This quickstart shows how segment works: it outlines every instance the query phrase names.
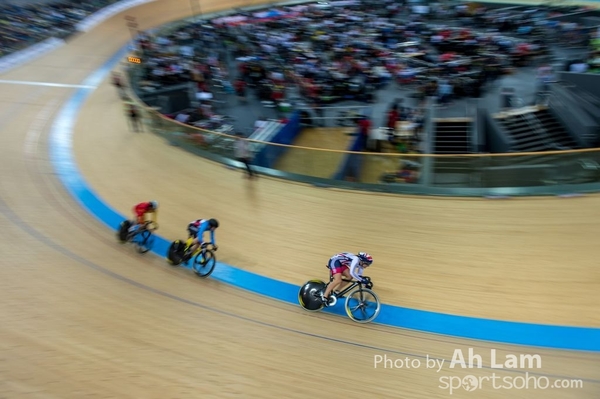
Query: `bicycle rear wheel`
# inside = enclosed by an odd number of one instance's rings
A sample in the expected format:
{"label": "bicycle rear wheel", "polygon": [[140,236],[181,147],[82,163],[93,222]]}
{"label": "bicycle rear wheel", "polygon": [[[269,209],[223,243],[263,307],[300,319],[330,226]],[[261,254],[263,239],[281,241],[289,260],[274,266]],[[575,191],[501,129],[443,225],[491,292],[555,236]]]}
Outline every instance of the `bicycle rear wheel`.
{"label": "bicycle rear wheel", "polygon": [[134,237],[134,242],[136,249],[140,254],[144,254],[151,250],[154,243],[154,236],[151,231],[145,230],[136,234],[135,239]]}
{"label": "bicycle rear wheel", "polygon": [[345,303],[346,312],[349,318],[358,323],[368,323],[375,319],[378,315],[381,309],[380,299],[371,289],[359,287],[348,294]]}
{"label": "bicycle rear wheel", "polygon": [[327,284],[320,280],[310,280],[303,285],[300,289],[298,295],[298,301],[302,308],[308,311],[314,312],[323,309],[324,305],[319,295],[326,289]]}
{"label": "bicycle rear wheel", "polygon": [[127,240],[128,231],[131,226],[131,222],[128,220],[126,220],[120,223],[117,233],[117,237],[118,239],[121,243],[125,243]]}
{"label": "bicycle rear wheel", "polygon": [[205,250],[204,253],[201,252],[195,256],[194,261],[192,266],[194,271],[199,277],[204,278],[208,277],[213,271],[215,267],[216,263],[216,257],[213,251],[209,250]]}
{"label": "bicycle rear wheel", "polygon": [[170,246],[167,252],[167,256],[166,257],[169,263],[174,266],[178,266],[182,262],[184,254],[185,247],[185,243],[180,240],[175,240]]}

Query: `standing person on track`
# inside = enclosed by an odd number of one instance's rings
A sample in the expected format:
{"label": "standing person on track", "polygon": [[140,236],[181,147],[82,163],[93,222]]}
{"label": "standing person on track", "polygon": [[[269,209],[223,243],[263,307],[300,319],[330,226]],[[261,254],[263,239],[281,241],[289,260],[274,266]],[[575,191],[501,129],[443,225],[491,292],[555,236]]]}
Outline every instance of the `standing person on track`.
{"label": "standing person on track", "polygon": [[252,169],[250,164],[252,157],[252,152],[250,148],[250,144],[248,140],[244,137],[242,133],[238,133],[237,138],[235,142],[234,153],[235,157],[239,162],[243,163],[246,168],[247,172],[246,176],[251,179],[255,177]]}

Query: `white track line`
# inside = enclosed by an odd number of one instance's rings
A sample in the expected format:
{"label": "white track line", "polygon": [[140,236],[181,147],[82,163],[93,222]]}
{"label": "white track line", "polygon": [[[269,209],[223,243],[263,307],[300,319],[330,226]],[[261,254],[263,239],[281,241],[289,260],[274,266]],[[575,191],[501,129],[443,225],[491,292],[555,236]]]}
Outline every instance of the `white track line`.
{"label": "white track line", "polygon": [[28,157],[33,157],[37,152],[38,143],[45,126],[49,123],[51,117],[57,106],[57,100],[53,100],[46,105],[36,116],[27,132],[25,139],[24,148],[25,155]]}
{"label": "white track line", "polygon": [[0,80],[0,84],[11,84],[20,85],[43,86],[51,87],[74,88],[78,88],[95,89],[95,87],[91,86],[82,85],[66,84],[47,82],[22,81],[10,80]]}

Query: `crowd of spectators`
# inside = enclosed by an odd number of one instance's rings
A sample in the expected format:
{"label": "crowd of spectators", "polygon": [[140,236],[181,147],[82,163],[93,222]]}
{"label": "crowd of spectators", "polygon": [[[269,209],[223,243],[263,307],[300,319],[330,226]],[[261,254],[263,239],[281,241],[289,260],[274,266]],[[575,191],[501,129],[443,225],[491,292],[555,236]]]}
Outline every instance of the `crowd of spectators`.
{"label": "crowd of spectators", "polygon": [[567,61],[564,69],[565,71],[581,73],[591,73],[600,74],[600,27],[595,32],[590,44],[591,49],[587,55],[578,59],[572,59]]}
{"label": "crowd of spectators", "polygon": [[[250,87],[259,100],[278,102],[285,101],[289,87],[296,87],[302,97],[312,103],[322,105],[350,99],[368,102],[377,101],[378,90],[394,82],[403,88],[412,89],[417,97],[436,96],[442,104],[454,98],[481,95],[486,83],[510,72],[513,67],[529,63],[533,56],[544,53],[547,45],[538,23],[546,14],[505,11],[501,13],[480,8],[469,11],[463,7],[449,8],[438,7],[425,17],[394,1],[369,2],[346,1],[324,4],[300,5],[218,18],[202,25],[198,23],[182,27],[166,36],[154,38],[145,43],[146,56],[143,80],[162,86],[190,81],[196,82],[200,92],[209,92],[215,88],[209,83],[214,80],[220,91],[236,92],[239,98],[246,98]],[[454,26],[429,20],[441,17],[461,21]],[[230,60],[226,53],[232,54],[235,61]]]}
{"label": "crowd of spectators", "polygon": [[24,5],[14,4],[6,4],[0,5],[0,57],[7,55],[52,37],[65,38],[74,33],[76,24],[101,8],[117,2],[119,0],[109,0],[67,1],[59,0],[55,2],[29,3]]}
{"label": "crowd of spectators", "polygon": [[[276,104],[299,100],[312,106],[317,117],[319,107],[347,100],[366,102],[385,102],[389,104],[380,126],[387,128],[389,142],[394,150],[405,153],[419,151],[420,133],[424,124],[424,110],[391,100],[389,88],[408,91],[417,99],[434,98],[443,106],[461,97],[478,97],[483,95],[489,83],[525,65],[544,65],[538,77],[540,88],[548,82],[543,72],[549,60],[550,45],[557,35],[569,41],[590,41],[577,24],[555,22],[556,11],[542,9],[489,9],[464,5],[452,7],[415,7],[390,0],[358,1],[346,0],[273,8],[257,12],[243,12],[207,21],[191,23],[153,37],[143,36],[140,41],[143,62],[140,66],[143,87],[150,91],[192,82],[200,107],[169,115],[181,123],[196,124],[199,120],[212,118],[211,100],[221,93],[235,94],[239,100],[253,99]],[[355,118],[361,149],[368,146],[369,132],[378,124],[364,116]],[[419,165],[407,163],[389,179],[412,182],[418,179]]]}
{"label": "crowd of spectators", "polygon": [[435,94],[443,101],[450,96],[477,96],[486,80],[494,79],[508,70],[509,66],[527,62],[531,55],[543,51],[544,45],[540,39],[527,42],[506,38],[495,32],[479,32],[469,29],[424,23],[419,16],[401,14],[395,3],[355,3],[344,6],[323,7],[297,6],[271,12],[272,17],[264,21],[258,20],[222,19],[215,21],[221,29],[229,29],[236,38],[235,53],[241,64],[242,80],[258,86],[260,98],[281,96],[277,89],[282,84],[274,76],[284,77],[287,82],[296,84],[304,97],[315,103],[326,104],[349,99],[364,101],[377,101],[377,90],[394,81],[401,86],[416,85],[421,96]]}
{"label": "crowd of spectators", "polygon": [[[215,107],[220,102],[218,93],[234,94],[234,89],[230,79],[229,66],[224,57],[226,53],[222,44],[226,38],[212,26],[195,23],[178,28],[173,31],[163,31],[160,35],[152,36],[142,33],[138,38],[140,52],[143,62],[139,67],[138,86],[142,93],[150,94],[159,90],[171,87],[179,87],[183,91],[189,91],[189,83],[193,85],[196,106],[192,109],[186,109],[178,120],[183,123],[196,125],[200,123],[206,128],[204,121],[216,120],[219,116]],[[170,110],[176,113],[166,112],[167,116],[177,118],[178,110]]]}
{"label": "crowd of spectators", "polygon": [[586,58],[573,59],[566,62],[565,65],[564,71],[572,72],[577,73],[600,73],[600,51],[593,52]]}
{"label": "crowd of spectators", "polygon": [[148,83],[153,83],[157,87],[162,87],[184,83],[192,81],[196,83],[199,92],[209,92],[209,83],[214,80],[225,81],[228,77],[228,70],[222,59],[219,41],[223,39],[211,26],[194,25],[181,28],[174,32],[154,37],[150,37],[143,34],[138,39],[142,55],[144,59],[141,78]]}
{"label": "crowd of spectators", "polygon": [[[392,85],[401,90],[409,90],[418,100],[433,96],[441,107],[461,97],[480,97],[489,83],[521,66],[533,64],[536,57],[548,54],[549,38],[578,30],[578,24],[557,23],[552,19],[558,12],[546,9],[489,9],[464,5],[449,7],[441,5],[417,7],[390,0],[360,1],[349,0],[281,7],[255,12],[243,12],[207,21],[191,23],[155,37],[143,36],[140,41],[144,61],[140,67],[142,71],[142,86],[147,90],[154,90],[171,85],[193,82],[200,105],[186,121],[191,124],[199,119],[210,118],[213,113],[211,102],[220,93],[235,93],[240,100],[251,98],[276,104],[289,102],[290,97],[298,98],[316,108],[342,101],[381,102],[379,91]],[[399,114],[398,120],[413,123],[418,126],[422,123],[422,114],[413,110],[397,112],[390,110],[384,119],[391,128],[390,115]]]}

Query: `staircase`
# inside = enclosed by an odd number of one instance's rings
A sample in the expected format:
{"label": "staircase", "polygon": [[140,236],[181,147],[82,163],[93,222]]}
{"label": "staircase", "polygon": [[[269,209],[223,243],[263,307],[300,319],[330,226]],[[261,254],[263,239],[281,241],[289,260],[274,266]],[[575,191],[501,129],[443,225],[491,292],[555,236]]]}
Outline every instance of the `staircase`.
{"label": "staircase", "polygon": [[447,118],[443,119],[437,119],[435,122],[435,131],[434,154],[463,154],[471,152],[470,145],[470,130],[472,122],[471,118]]}
{"label": "staircase", "polygon": [[556,117],[547,109],[542,109],[534,114],[535,116],[540,122],[550,138],[559,149],[575,149],[579,147],[569,133]]}
{"label": "staircase", "polygon": [[546,109],[527,109],[523,112],[511,113],[496,118],[500,125],[505,131],[512,143],[511,150],[515,152],[537,152],[542,151],[565,150],[577,148],[578,146],[558,120]]}
{"label": "staircase", "polygon": [[[514,113],[501,117],[497,117],[497,120],[512,142],[511,149],[515,153],[524,152],[559,151],[579,148],[578,145],[562,125],[547,109],[534,107],[521,110],[525,112]],[[542,154],[538,155],[529,155],[510,157],[505,160],[512,164],[525,165],[548,164],[552,164],[564,158],[561,154]]]}
{"label": "staircase", "polygon": [[[441,118],[435,120],[435,133],[433,147],[433,153],[442,155],[461,154],[466,154],[471,153],[471,127],[473,122],[471,118]],[[434,157],[434,170],[435,182],[438,184],[456,184],[462,181],[471,168],[470,164],[473,158],[465,157],[444,157]]]}

